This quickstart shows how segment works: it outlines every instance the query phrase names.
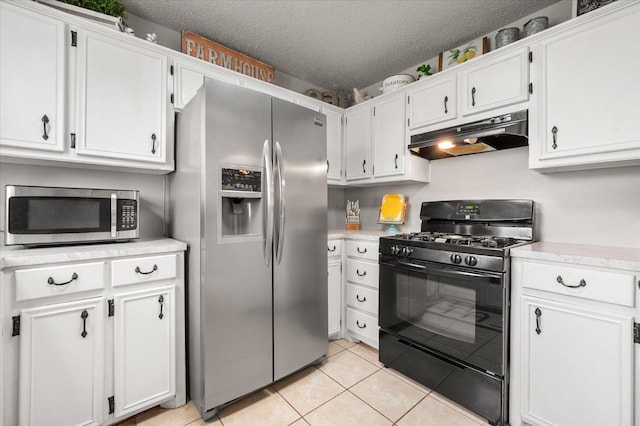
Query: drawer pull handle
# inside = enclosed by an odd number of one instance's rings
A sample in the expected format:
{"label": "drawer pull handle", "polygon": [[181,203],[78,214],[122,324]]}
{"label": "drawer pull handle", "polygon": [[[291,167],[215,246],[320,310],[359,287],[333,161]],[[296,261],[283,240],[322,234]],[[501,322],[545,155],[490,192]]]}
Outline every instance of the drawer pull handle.
{"label": "drawer pull handle", "polygon": [[359,269],[356,270],[357,275],[361,277],[366,276],[366,270],[361,274],[359,271]]}
{"label": "drawer pull handle", "polygon": [[566,287],[570,288],[574,288],[585,287],[587,284],[585,280],[583,279],[581,279],[577,285],[569,285],[564,283],[563,278],[559,275],[558,274],[556,281]]}
{"label": "drawer pull handle", "polygon": [[152,270],[147,272],[145,272],[141,271],[139,266],[136,266],[135,271],[135,272],[139,274],[146,275],[150,274],[156,271],[158,268],[156,264],[154,264]]}
{"label": "drawer pull handle", "polygon": [[361,252],[360,247],[357,247],[357,252],[361,254],[363,254],[367,252],[367,248],[364,248]]}
{"label": "drawer pull handle", "polygon": [[329,248],[328,246],[328,251],[330,252],[334,252],[336,251],[336,247],[334,244],[333,248]]}
{"label": "drawer pull handle", "polygon": [[163,295],[160,295],[158,301],[160,305],[160,309],[159,318],[160,319],[162,320],[164,316],[163,311],[163,305],[164,299]]}
{"label": "drawer pull handle", "polygon": [[366,296],[361,299],[360,298],[360,297],[357,293],[356,298],[358,302],[365,302],[366,300]]}
{"label": "drawer pull handle", "polygon": [[74,272],[72,275],[71,279],[69,281],[61,283],[56,283],[54,279],[51,277],[49,277],[47,281],[49,285],[61,286],[69,284],[73,281],[77,279],[78,279],[78,277],[77,273]]}
{"label": "drawer pull handle", "polygon": [[83,310],[81,314],[81,317],[83,321],[83,330],[81,334],[81,335],[84,339],[88,334],[86,330],[86,320],[88,317],[88,312],[85,310]]}
{"label": "drawer pull handle", "polygon": [[366,323],[365,323],[361,326],[358,320],[356,322],[357,327],[362,329],[366,328]]}
{"label": "drawer pull handle", "polygon": [[537,307],[535,311],[536,319],[536,328],[535,330],[538,335],[541,334],[541,330],[540,326],[541,322],[540,318],[542,313],[541,314],[541,310],[538,308]]}

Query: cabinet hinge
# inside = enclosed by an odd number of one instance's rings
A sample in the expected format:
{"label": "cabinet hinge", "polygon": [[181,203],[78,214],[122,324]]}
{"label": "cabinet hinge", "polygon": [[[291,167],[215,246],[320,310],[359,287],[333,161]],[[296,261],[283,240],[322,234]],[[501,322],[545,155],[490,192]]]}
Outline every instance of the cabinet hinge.
{"label": "cabinet hinge", "polygon": [[76,134],[74,133],[70,133],[70,148],[76,149]]}
{"label": "cabinet hinge", "polygon": [[71,31],[71,46],[73,47],[77,47],[77,31]]}
{"label": "cabinet hinge", "polygon": [[530,50],[528,57],[529,55],[529,62],[532,63],[533,59],[533,54]]}
{"label": "cabinet hinge", "polygon": [[634,336],[633,337],[633,342],[636,344],[640,343],[640,324],[634,322],[633,331]]}
{"label": "cabinet hinge", "polygon": [[170,65],[170,75],[173,76],[174,74],[174,66],[172,65]]}
{"label": "cabinet hinge", "polygon": [[410,127],[410,118],[407,118],[407,126]]}
{"label": "cabinet hinge", "polygon": [[108,307],[108,317],[110,317],[114,316],[115,312],[115,310],[114,299],[109,299],[108,301],[107,299]]}
{"label": "cabinet hinge", "polygon": [[376,113],[376,109],[374,106],[373,111],[373,115],[375,118]]}
{"label": "cabinet hinge", "polygon": [[108,396],[108,406],[109,410],[108,414],[114,414],[115,410],[115,403],[114,396],[110,396],[109,398]]}
{"label": "cabinet hinge", "polygon": [[171,104],[174,104],[174,94],[172,93],[171,92],[170,99]]}
{"label": "cabinet hinge", "polygon": [[410,96],[407,96],[407,103],[410,104]]}
{"label": "cabinet hinge", "polygon": [[533,84],[531,81],[529,84],[529,93],[532,94],[533,92]]}
{"label": "cabinet hinge", "polygon": [[12,337],[20,335],[20,316],[13,316],[12,319]]}

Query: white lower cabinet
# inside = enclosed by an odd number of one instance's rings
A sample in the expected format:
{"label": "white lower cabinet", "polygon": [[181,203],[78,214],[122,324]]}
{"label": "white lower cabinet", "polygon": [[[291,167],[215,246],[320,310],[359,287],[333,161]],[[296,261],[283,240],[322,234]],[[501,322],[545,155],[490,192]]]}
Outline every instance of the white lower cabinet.
{"label": "white lower cabinet", "polygon": [[[89,258],[83,262],[60,262],[60,253],[74,248],[37,249],[38,262],[3,268],[0,272],[0,309],[2,320],[2,369],[3,425],[30,425],[63,426],[112,424],[159,404],[175,407],[185,403],[184,307],[184,249],[127,257],[127,245],[138,255],[137,243],[128,243],[113,249],[113,256],[106,255],[114,245],[97,245],[95,258],[87,250],[81,253]],[[172,240],[164,240],[173,247],[184,246]]]}
{"label": "white lower cabinet", "polygon": [[20,348],[19,363],[19,425],[49,426],[54,425],[102,425],[104,349],[104,297],[95,297],[78,301],[59,303],[26,309],[21,312]]}
{"label": "white lower cabinet", "polygon": [[[640,272],[618,268],[602,267],[607,264],[606,258],[591,260],[582,265],[578,255],[574,245],[540,245],[551,248],[553,261],[547,261],[541,253],[529,248],[512,251],[512,298],[510,424],[514,426],[526,425],[545,426],[632,426],[637,412],[637,366],[640,362],[634,343],[634,322],[638,314],[637,285]],[[530,253],[534,252],[531,259],[519,257]]]}
{"label": "white lower cabinet", "polygon": [[327,246],[328,254],[328,334],[329,338],[333,338],[340,337],[341,332],[342,306],[342,240],[338,239],[328,240]]}
{"label": "white lower cabinet", "polygon": [[359,340],[377,349],[379,340],[378,329],[378,241],[347,240],[346,245],[346,283],[345,296],[346,334],[352,339]]}
{"label": "white lower cabinet", "polygon": [[167,286],[153,289],[125,293],[116,295],[114,301],[116,315],[114,319],[114,399],[115,418],[136,412],[140,408],[158,403],[175,393],[175,317],[174,286]]}
{"label": "white lower cabinet", "polygon": [[581,426],[594,425],[633,425],[632,411],[633,379],[633,318],[575,306],[532,297],[524,297],[523,302],[523,366],[528,366],[522,376],[523,381],[522,410],[524,420],[535,425]]}

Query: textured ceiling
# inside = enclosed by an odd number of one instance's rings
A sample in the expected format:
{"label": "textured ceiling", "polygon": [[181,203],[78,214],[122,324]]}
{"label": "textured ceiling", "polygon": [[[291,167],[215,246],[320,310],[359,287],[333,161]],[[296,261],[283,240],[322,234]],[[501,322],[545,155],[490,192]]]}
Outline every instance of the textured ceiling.
{"label": "textured ceiling", "polygon": [[260,60],[287,74],[326,89],[336,90],[366,87],[435,56],[440,52],[503,27],[560,0],[330,0],[124,0],[128,12],[177,31],[188,30]]}

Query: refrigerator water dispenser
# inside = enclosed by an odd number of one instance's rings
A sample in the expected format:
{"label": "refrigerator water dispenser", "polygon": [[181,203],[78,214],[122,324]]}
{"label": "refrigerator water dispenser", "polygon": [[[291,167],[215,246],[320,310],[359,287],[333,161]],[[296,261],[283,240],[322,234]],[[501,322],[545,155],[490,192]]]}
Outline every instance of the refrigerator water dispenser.
{"label": "refrigerator water dispenser", "polygon": [[261,170],[242,166],[235,168],[221,167],[220,211],[221,221],[220,233],[222,237],[258,236],[262,234],[262,189]]}

